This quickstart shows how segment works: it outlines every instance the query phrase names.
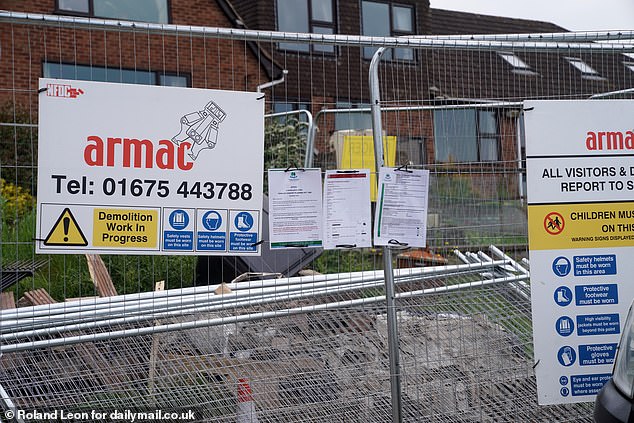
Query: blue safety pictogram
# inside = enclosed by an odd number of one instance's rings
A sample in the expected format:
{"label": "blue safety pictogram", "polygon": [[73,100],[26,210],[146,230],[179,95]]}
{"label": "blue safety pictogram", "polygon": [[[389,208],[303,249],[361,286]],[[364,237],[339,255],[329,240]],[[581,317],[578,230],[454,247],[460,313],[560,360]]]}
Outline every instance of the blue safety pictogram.
{"label": "blue safety pictogram", "polygon": [[566,257],[560,256],[555,259],[552,264],[552,269],[555,274],[560,277],[564,277],[568,275],[571,269],[571,263]]}
{"label": "blue safety pictogram", "polygon": [[210,231],[214,231],[220,228],[222,224],[222,216],[216,211],[212,210],[205,213],[202,218],[202,223],[205,228]]}
{"label": "blue safety pictogram", "polygon": [[169,216],[169,223],[172,228],[176,230],[180,230],[184,229],[188,226],[189,222],[189,217],[187,212],[183,210],[178,209],[171,212]]}
{"label": "blue safety pictogram", "polygon": [[253,217],[250,213],[246,212],[240,212],[235,216],[234,223],[235,226],[239,231],[244,232],[249,231],[253,227],[254,221]]}

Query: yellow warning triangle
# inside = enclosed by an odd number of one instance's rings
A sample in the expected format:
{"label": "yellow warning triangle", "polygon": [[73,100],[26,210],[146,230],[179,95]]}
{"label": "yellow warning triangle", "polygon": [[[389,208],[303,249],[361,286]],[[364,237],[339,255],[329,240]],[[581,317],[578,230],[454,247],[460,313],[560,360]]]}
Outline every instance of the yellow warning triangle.
{"label": "yellow warning triangle", "polygon": [[88,243],[74,216],[69,208],[65,208],[57,220],[53,227],[44,241],[44,245],[49,246],[87,246]]}

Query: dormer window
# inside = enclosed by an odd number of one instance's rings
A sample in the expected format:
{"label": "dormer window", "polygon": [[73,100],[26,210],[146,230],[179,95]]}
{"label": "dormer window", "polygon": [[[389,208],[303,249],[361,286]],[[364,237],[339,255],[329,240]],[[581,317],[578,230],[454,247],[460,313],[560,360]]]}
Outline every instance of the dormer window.
{"label": "dormer window", "polygon": [[630,70],[630,71],[634,72],[634,53],[623,53],[623,55],[627,57],[627,60],[623,61],[624,66]]}
{"label": "dormer window", "polygon": [[600,76],[598,72],[589,65],[579,58],[569,57],[564,57],[568,62],[581,73],[582,78],[589,79],[601,80],[605,78]]}
{"label": "dormer window", "polygon": [[509,52],[498,52],[498,55],[508,63],[512,68],[512,72],[514,73],[526,75],[536,75],[537,73],[532,70],[530,66],[517,56],[513,53]]}

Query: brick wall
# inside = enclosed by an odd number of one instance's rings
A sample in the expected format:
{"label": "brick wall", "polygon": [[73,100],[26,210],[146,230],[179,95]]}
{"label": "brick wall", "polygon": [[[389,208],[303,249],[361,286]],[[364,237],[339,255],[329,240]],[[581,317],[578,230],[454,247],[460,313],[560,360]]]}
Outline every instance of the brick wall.
{"label": "brick wall", "polygon": [[[0,104],[11,103],[19,107],[36,108],[37,79],[42,76],[42,64],[46,61],[50,62],[151,71],[188,76],[193,87],[254,91],[257,85],[268,80],[266,73],[261,69],[255,56],[244,42],[197,38],[185,31],[177,36],[171,35],[150,35],[140,30],[134,33],[100,30],[66,29],[33,25],[1,24],[0,29],[0,44],[2,48],[0,59],[0,73],[4,76],[0,81]],[[230,27],[230,23],[214,1],[188,0],[171,1],[172,23],[179,24]],[[0,7],[15,11],[54,14],[55,1],[31,0],[27,1],[4,1]]]}

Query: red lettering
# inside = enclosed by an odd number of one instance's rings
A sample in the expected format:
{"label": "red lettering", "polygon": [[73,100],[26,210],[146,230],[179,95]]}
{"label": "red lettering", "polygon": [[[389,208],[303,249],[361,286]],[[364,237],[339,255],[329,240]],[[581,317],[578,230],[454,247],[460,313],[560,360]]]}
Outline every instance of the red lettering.
{"label": "red lettering", "polygon": [[191,146],[188,142],[181,142],[181,143],[178,147],[178,165],[179,169],[184,170],[189,170],[193,168],[193,162],[186,161],[185,155],[186,151],[188,151]]}
{"label": "red lettering", "polygon": [[107,141],[106,164],[106,166],[111,167],[115,166],[115,147],[117,144],[121,144],[122,142],[121,138],[108,138]]}
{"label": "red lettering", "polygon": [[[153,145],[150,141],[145,139],[143,140],[125,138],[123,142],[123,167],[130,167],[131,160],[131,156],[134,155],[134,163],[133,167],[138,168],[144,167],[149,168],[153,168]],[[145,152],[145,166],[142,166],[143,149]]]}
{"label": "red lettering", "polygon": [[165,139],[158,141],[158,147],[155,151],[153,142],[147,139],[107,137],[105,144],[103,139],[97,136],[92,135],[87,137],[87,144],[84,149],[84,162],[90,166],[104,166],[111,167],[120,166],[126,168],[151,168],[155,166],[160,169],[173,169],[177,166],[181,170],[192,170],[194,162],[188,160],[188,154],[191,144],[183,141],[177,148],[173,142]]}
{"label": "red lettering", "polygon": [[634,150],[634,131],[628,131],[623,132],[619,131],[597,131],[599,132],[588,131],[586,138],[586,146],[587,150],[595,151],[596,150]]}
{"label": "red lettering", "polygon": [[96,136],[89,136],[87,139],[88,143],[93,142],[95,143],[87,145],[84,151],[84,159],[86,163],[90,166],[103,166],[103,140]]}
{"label": "red lettering", "polygon": [[156,154],[156,163],[158,168],[163,169],[174,169],[174,143],[168,140],[160,140],[159,143],[160,146]]}

